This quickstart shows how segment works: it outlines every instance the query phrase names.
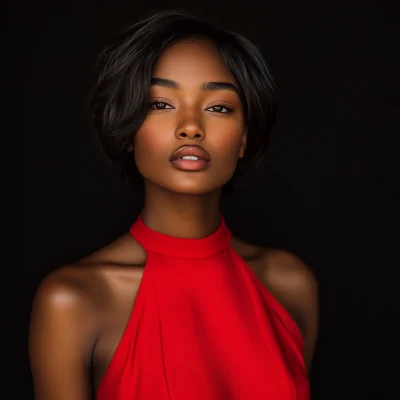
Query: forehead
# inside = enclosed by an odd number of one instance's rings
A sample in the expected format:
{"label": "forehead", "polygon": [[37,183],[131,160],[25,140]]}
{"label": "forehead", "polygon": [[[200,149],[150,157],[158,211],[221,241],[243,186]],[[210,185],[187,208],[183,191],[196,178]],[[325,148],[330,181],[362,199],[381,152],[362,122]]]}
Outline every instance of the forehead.
{"label": "forehead", "polygon": [[202,39],[192,39],[179,42],[166,49],[160,56],[154,66],[153,71],[153,76],[165,78],[188,84],[196,82],[213,81],[219,81],[221,80],[235,83],[235,78],[223,61],[221,55],[215,47],[212,42]]}

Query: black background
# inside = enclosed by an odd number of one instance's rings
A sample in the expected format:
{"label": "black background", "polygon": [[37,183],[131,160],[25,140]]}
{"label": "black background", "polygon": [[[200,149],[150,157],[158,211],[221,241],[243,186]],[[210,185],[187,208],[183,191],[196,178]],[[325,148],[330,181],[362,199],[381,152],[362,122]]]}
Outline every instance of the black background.
{"label": "black background", "polygon": [[32,398],[27,349],[29,314],[33,295],[42,277],[54,268],[90,253],[126,231],[140,210],[142,198],[123,183],[117,172],[100,154],[87,108],[89,92],[95,80],[94,67],[97,55],[112,35],[154,10],[182,7],[219,26],[237,31],[252,40],[262,51],[279,86],[281,101],[277,123],[268,155],[256,173],[239,183],[237,192],[223,199],[223,213],[232,232],[241,238],[261,245],[288,249],[301,257],[315,272],[320,282],[321,300],[321,328],[312,374],[313,399],[394,399],[398,393],[399,320],[400,308],[397,279],[399,180],[396,140],[399,133],[399,88],[398,15],[390,2],[320,2],[276,1],[259,4],[204,1],[193,7],[181,2],[115,1],[38,1],[26,4],[13,2],[9,16],[10,48],[15,57],[15,85],[23,89],[18,104],[18,120],[24,124],[24,210],[23,273],[17,276],[18,291],[23,308],[12,328],[18,341],[14,359],[19,370],[19,387],[25,391],[24,399]]}

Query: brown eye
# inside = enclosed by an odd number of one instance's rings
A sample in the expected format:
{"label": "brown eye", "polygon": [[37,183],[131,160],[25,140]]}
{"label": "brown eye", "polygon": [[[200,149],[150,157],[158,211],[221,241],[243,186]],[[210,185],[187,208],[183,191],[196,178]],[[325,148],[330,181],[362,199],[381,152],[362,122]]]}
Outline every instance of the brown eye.
{"label": "brown eye", "polygon": [[233,109],[226,107],[228,106],[220,105],[217,105],[210,107],[206,110],[212,111],[211,112],[227,114],[231,114],[233,111]]}
{"label": "brown eye", "polygon": [[156,110],[161,110],[174,108],[165,102],[157,101],[150,103],[150,108]]}

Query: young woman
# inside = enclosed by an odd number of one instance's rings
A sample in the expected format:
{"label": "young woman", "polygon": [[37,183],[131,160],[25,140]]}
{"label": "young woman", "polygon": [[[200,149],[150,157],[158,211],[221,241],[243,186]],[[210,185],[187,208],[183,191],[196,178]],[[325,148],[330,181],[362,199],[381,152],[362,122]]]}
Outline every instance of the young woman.
{"label": "young woman", "polygon": [[102,70],[93,94],[92,109],[103,149],[135,185],[142,185],[145,195],[143,210],[128,232],[104,248],[72,265],[62,267],[45,278],[35,296],[30,325],[30,357],[37,400],[84,400],[93,396],[100,400],[167,400],[309,399],[307,371],[311,363],[317,332],[317,285],[312,273],[296,256],[281,250],[256,247],[231,236],[219,209],[221,191],[229,187],[233,177],[248,160],[252,161],[264,151],[275,119],[275,86],[261,55],[253,44],[239,35],[219,30],[181,12],[161,12],[133,26],[100,56]]}

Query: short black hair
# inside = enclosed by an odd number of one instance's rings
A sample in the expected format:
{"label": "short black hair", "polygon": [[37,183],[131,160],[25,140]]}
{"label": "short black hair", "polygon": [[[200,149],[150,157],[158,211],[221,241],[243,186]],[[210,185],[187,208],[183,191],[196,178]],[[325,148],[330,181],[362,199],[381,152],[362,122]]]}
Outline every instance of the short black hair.
{"label": "short black hair", "polygon": [[174,43],[190,38],[202,38],[212,42],[239,84],[247,129],[247,146],[244,158],[239,160],[234,176],[245,170],[251,165],[255,165],[267,148],[272,129],[276,120],[277,98],[277,90],[268,68],[259,50],[251,41],[236,33],[219,29],[184,11],[160,11],[131,26],[116,38],[114,42],[101,53],[98,60],[100,71],[98,79],[91,96],[91,109],[102,150],[120,169],[122,175],[135,185],[143,186],[143,180],[136,167],[133,152],[128,152],[127,148],[133,141],[133,137],[145,121],[149,106],[149,99],[152,70],[154,64],[163,51]]}

